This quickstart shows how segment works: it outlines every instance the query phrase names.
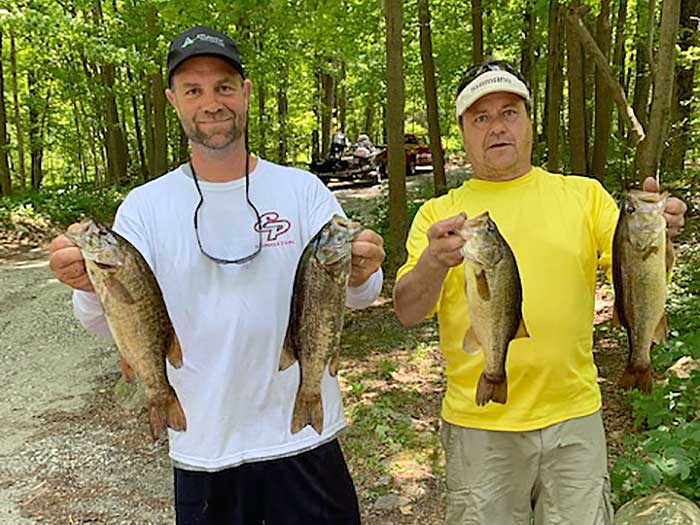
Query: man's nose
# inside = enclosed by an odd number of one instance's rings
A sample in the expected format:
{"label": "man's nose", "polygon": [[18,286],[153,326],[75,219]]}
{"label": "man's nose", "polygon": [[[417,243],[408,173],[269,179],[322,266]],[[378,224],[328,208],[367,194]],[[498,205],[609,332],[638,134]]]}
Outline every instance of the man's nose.
{"label": "man's nose", "polygon": [[204,96],[202,108],[205,112],[211,113],[215,113],[219,111],[224,107],[216,91],[212,90],[210,91],[205,91]]}

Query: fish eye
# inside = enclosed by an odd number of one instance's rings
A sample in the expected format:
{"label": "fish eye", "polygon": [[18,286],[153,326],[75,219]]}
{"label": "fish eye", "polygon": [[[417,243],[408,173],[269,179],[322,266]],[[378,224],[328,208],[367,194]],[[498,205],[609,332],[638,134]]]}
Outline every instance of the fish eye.
{"label": "fish eye", "polygon": [[627,203],[626,208],[625,206],[625,211],[630,214],[635,212],[636,210],[636,208],[631,203]]}
{"label": "fish eye", "polygon": [[488,221],[486,225],[487,230],[490,232],[494,232],[495,230],[495,226],[493,222],[489,221]]}

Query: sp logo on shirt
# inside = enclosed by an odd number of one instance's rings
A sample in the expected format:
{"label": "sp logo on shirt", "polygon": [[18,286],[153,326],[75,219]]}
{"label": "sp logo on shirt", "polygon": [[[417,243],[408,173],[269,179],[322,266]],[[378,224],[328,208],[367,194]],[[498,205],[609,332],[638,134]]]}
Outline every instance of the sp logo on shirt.
{"label": "sp logo on shirt", "polygon": [[275,242],[282,235],[289,231],[291,227],[290,221],[280,218],[279,213],[274,211],[269,211],[264,213],[260,217],[260,223],[255,225],[255,230],[262,233],[266,242]]}

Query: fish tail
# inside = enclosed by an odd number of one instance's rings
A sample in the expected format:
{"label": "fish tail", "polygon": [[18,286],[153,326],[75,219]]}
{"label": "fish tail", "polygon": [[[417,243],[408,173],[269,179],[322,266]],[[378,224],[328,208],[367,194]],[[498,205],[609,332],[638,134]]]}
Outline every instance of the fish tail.
{"label": "fish tail", "polygon": [[308,395],[300,388],[297,393],[292,420],[292,433],[296,434],[309,424],[314,428],[319,435],[322,434],[324,417],[323,411],[323,407],[320,393],[316,394]]}
{"label": "fish tail", "polygon": [[482,372],[479,378],[476,393],[476,402],[478,406],[485,406],[490,401],[503,404],[507,403],[507,378],[504,377],[503,381],[498,382],[491,380]]}
{"label": "fish tail", "polygon": [[632,364],[628,364],[619,383],[621,388],[628,389],[637,388],[646,394],[651,393],[652,389],[652,375],[650,366],[642,368],[635,368]]}
{"label": "fish tail", "polygon": [[148,407],[149,417],[149,425],[152,438],[156,441],[167,426],[177,431],[186,431],[186,420],[183,409],[173,389],[171,387],[168,394],[153,402],[149,403]]}

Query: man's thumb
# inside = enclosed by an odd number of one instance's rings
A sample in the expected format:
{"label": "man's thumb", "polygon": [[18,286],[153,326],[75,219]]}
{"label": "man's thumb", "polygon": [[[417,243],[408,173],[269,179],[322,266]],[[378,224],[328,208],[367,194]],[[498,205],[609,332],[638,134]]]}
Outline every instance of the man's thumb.
{"label": "man's thumb", "polygon": [[647,177],[644,181],[642,186],[642,190],[648,192],[659,192],[660,190],[659,184],[655,178],[651,177]]}

